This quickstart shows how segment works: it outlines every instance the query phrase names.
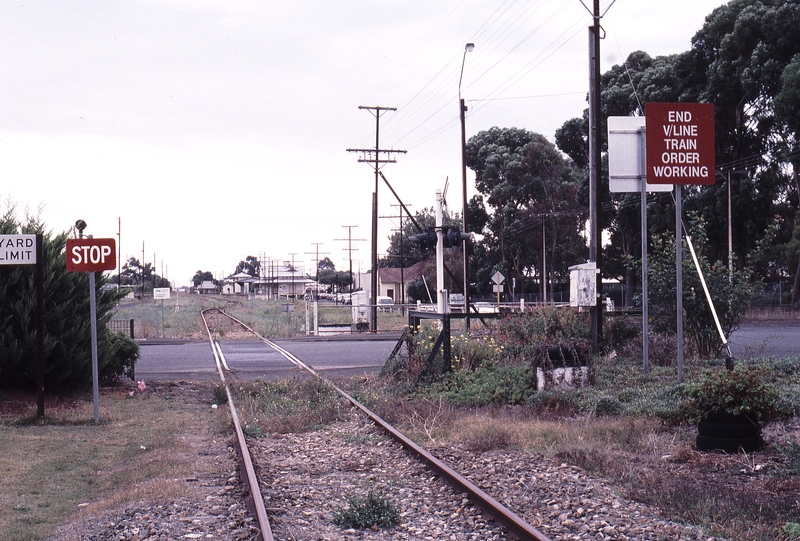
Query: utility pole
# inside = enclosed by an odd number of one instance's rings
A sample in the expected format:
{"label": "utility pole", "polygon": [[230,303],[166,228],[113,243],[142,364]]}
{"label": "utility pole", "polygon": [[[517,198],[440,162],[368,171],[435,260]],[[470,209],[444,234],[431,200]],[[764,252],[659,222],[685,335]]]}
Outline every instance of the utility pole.
{"label": "utility pole", "polygon": [[[320,257],[319,246],[325,243],[310,243],[316,247],[315,252],[305,252],[305,254],[310,255],[315,255],[316,275],[316,299],[319,300],[319,255]],[[329,253],[322,253],[322,255],[326,255]]]}
{"label": "utility pole", "polygon": [[590,228],[589,261],[596,263],[596,301],[590,312],[590,322],[593,350],[595,354],[599,351],[599,343],[602,337],[602,253],[601,246],[602,232],[600,223],[601,201],[601,195],[599,191],[599,176],[601,169],[601,135],[599,125],[601,95],[600,58],[600,19],[602,18],[599,0],[594,0],[593,7],[593,24],[589,29],[589,162],[589,202]]}
{"label": "utility pole", "polygon": [[142,258],[140,266],[141,268],[141,295],[142,303],[144,303],[145,293],[145,278],[144,274],[145,268],[145,240],[142,243]]}
{"label": "utility pole", "polygon": [[296,300],[295,279],[295,266],[294,257],[298,253],[288,253],[291,257],[291,293],[292,297]]}
{"label": "utility pole", "polygon": [[118,254],[118,290],[121,291],[121,232],[121,217],[118,217],[118,244],[117,248]]}
{"label": "utility pole", "polygon": [[[372,244],[371,309],[371,317],[370,328],[373,333],[377,331],[378,262],[377,250],[378,240],[378,195],[379,173],[381,164],[397,162],[391,157],[395,153],[406,153],[406,150],[392,150],[380,149],[380,118],[382,113],[388,111],[397,111],[392,107],[370,106],[359,106],[359,110],[369,110],[376,120],[375,149],[347,149],[348,152],[361,152],[363,157],[358,159],[359,163],[373,163],[375,180],[375,184],[372,201]],[[382,154],[386,155],[385,159],[380,159]]]}
{"label": "utility pole", "polygon": [[357,248],[353,248],[352,245],[353,240],[358,241],[364,241],[367,239],[352,239],[352,229],[358,227],[357,225],[353,226],[343,225],[342,227],[348,229],[348,239],[334,239],[337,241],[348,241],[348,248],[344,249],[348,251],[349,261],[349,266],[350,286],[349,291],[351,295],[351,303],[352,301],[352,294],[354,282],[353,278],[352,261],[352,252],[358,249]]}
{"label": "utility pole", "polygon": [[[399,304],[404,305],[406,303],[404,285],[404,260],[403,225],[403,212],[405,205],[397,204],[393,204],[390,206],[398,208],[398,215],[382,216],[379,218],[399,219],[399,229],[393,230],[394,231],[399,231],[399,256],[387,256],[390,257],[399,257],[400,279],[400,290],[398,293],[400,301]],[[400,308],[404,315],[405,311],[405,307]]]}

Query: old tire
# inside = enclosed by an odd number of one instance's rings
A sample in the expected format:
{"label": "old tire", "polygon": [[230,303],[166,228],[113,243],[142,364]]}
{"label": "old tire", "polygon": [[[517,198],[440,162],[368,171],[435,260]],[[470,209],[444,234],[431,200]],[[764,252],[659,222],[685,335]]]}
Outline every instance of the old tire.
{"label": "old tire", "polygon": [[698,422],[698,435],[716,438],[751,438],[759,436],[760,432],[760,428],[758,425],[748,421],[743,423],[738,423],[715,422],[703,420]]}
{"label": "old tire", "polygon": [[759,436],[750,437],[728,438],[706,436],[698,434],[696,441],[697,450],[706,451],[721,450],[730,453],[737,453],[741,450],[747,452],[752,452],[761,449],[763,445],[763,439]]}

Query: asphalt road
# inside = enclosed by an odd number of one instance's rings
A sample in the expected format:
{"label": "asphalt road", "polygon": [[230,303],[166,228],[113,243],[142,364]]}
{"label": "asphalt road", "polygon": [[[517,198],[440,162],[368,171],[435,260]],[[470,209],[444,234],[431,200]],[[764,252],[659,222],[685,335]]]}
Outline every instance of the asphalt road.
{"label": "asphalt road", "polygon": [[[396,339],[375,339],[371,340],[284,340],[275,342],[312,368],[332,379],[349,377],[354,375],[378,373],[396,344]],[[217,380],[218,375],[211,346],[207,341],[182,343],[144,342],[141,349],[141,356],[136,368],[136,379],[155,380]],[[263,342],[256,340],[230,340],[219,342],[228,366],[242,379],[281,379],[302,375],[301,371],[279,353]]]}
{"label": "asphalt road", "polygon": [[[388,338],[366,340],[314,340],[284,340],[276,342],[308,365],[332,379],[379,372],[396,343],[396,339]],[[141,357],[137,365],[136,373],[137,379],[154,380],[216,380],[218,375],[211,347],[207,341],[183,343],[145,343],[141,349]],[[229,340],[220,342],[223,353],[230,368],[242,379],[277,379],[299,377],[302,373],[289,361],[266,344],[255,340],[239,341]],[[734,358],[800,356],[800,326],[781,324],[747,324],[740,327],[729,339]]]}
{"label": "asphalt road", "polygon": [[734,358],[739,359],[744,359],[762,357],[775,357],[800,356],[800,325],[793,325],[769,323],[763,324],[749,324],[743,325],[730,336],[729,342]]}

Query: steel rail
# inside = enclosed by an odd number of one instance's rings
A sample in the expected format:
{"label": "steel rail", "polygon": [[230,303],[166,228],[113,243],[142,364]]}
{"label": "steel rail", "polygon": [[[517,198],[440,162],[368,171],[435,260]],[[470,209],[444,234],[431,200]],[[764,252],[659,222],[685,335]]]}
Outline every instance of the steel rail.
{"label": "steel rail", "polygon": [[256,336],[262,341],[283,355],[286,359],[327,383],[404,447],[440,475],[454,488],[468,494],[471,500],[485,512],[507,528],[510,533],[523,541],[552,541],[549,537],[532,526],[516,514],[452,468],[447,464],[413,441],[336,385],[322,376],[290,352],[261,335],[246,324],[219,308],[218,311]]}
{"label": "steel rail", "polygon": [[222,366],[227,366],[222,355],[221,349],[216,349],[211,331],[205,316],[206,312],[216,310],[223,314],[225,313],[221,309],[208,309],[200,312],[207,331],[216,362],[217,368],[222,382],[224,386],[235,430],[239,452],[245,472],[245,480],[248,486],[253,507],[259,527],[261,541],[274,541],[274,540],[259,483],[235,406]]}

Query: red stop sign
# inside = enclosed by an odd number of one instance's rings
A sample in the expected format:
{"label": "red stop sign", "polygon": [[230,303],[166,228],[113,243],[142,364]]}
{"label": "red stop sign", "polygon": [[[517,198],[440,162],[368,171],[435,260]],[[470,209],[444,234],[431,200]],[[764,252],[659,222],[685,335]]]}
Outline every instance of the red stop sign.
{"label": "red stop sign", "polygon": [[66,246],[66,267],[68,272],[100,271],[116,269],[116,258],[115,239],[111,238],[82,238],[80,239],[67,239]]}

